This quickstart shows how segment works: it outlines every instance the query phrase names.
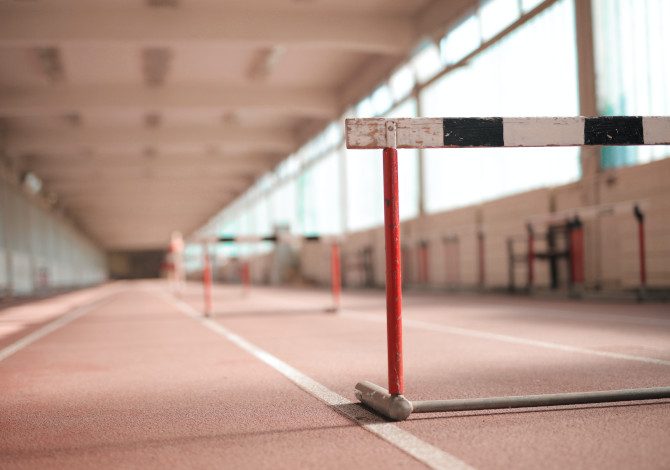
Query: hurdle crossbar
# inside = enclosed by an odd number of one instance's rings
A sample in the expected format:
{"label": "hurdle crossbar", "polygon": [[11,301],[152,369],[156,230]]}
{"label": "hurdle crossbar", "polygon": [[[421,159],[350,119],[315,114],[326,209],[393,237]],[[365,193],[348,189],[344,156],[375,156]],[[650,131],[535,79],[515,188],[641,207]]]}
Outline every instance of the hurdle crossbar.
{"label": "hurdle crossbar", "polygon": [[[397,148],[525,147],[604,145],[659,145],[670,144],[670,117],[618,116],[599,117],[483,118],[374,118],[345,120],[347,149],[383,149],[384,216],[386,255],[386,286],[388,389],[367,381],[359,382],[354,391],[361,402],[386,417],[395,420],[403,420],[415,413],[565,405],[670,398],[670,387],[536,395],[450,400],[411,401],[404,397],[404,383],[402,341],[402,286]],[[484,236],[480,236],[480,263],[483,262]],[[483,271],[480,267],[480,282],[484,284]]]}
{"label": "hurdle crossbar", "polygon": [[594,219],[599,217],[620,215],[633,214],[637,211],[646,211],[650,204],[645,200],[640,201],[627,201],[615,203],[610,203],[574,208],[550,213],[533,215],[527,218],[527,223],[533,225],[544,224],[561,223],[573,218],[578,217],[583,221]]}
{"label": "hurdle crossbar", "polygon": [[[303,235],[296,235],[288,233],[279,233],[265,236],[249,235],[227,235],[203,237],[199,240],[203,245],[206,251],[208,244],[223,243],[259,243],[263,242],[278,243],[285,243],[296,241],[330,243],[331,247],[330,261],[331,265],[331,282],[332,306],[326,309],[329,312],[338,312],[341,307],[341,277],[340,254],[340,243],[344,237],[337,235],[317,235],[313,234]],[[203,283],[205,295],[205,315],[208,316],[211,312],[211,291],[212,277],[208,257],[206,257],[203,272]],[[250,282],[249,264],[245,262],[242,267],[241,275],[245,292],[248,293]]]}

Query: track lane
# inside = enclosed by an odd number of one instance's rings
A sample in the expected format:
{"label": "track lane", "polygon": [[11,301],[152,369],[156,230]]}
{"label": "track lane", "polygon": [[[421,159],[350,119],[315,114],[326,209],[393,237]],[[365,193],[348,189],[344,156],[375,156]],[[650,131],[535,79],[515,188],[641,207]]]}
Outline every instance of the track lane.
{"label": "track lane", "polygon": [[[545,409],[415,416],[399,426],[481,468],[519,468],[612,467],[624,462],[643,468],[662,468],[670,462],[670,440],[662,430],[670,427],[667,402],[643,403]],[[472,338],[406,328],[407,394],[415,399],[472,397],[667,385],[670,381],[670,368],[656,364],[638,363],[614,358],[577,354],[526,345]],[[353,398],[352,389],[357,380],[368,379],[385,384],[385,335],[383,322],[367,322],[322,314],[314,307],[323,304],[328,294],[307,296],[313,307],[306,307],[306,297],[300,292],[254,289],[245,302],[238,301],[233,288],[217,288],[214,302],[219,309],[218,321],[314,377],[345,397]],[[344,305],[365,305],[364,314],[382,316],[370,294],[355,295],[345,293]],[[630,334],[630,325],[622,324],[613,335],[632,344],[644,341],[647,332]],[[431,307],[423,295],[415,303],[410,295],[407,305]],[[581,322],[562,326],[568,338],[570,330],[583,326]],[[415,318],[415,309],[406,309],[408,319]],[[376,303],[383,306],[383,295],[380,291]],[[432,309],[443,308],[443,297]],[[473,305],[460,300],[462,308]]]}
{"label": "track lane", "polygon": [[131,467],[155,468],[174,467],[285,468],[307,467],[334,468],[380,465],[414,469],[420,464],[405,453],[386,444],[301,390],[257,359],[203,328],[151,294],[131,289],[27,347],[0,364],[0,429],[0,453],[4,468],[108,468]]}

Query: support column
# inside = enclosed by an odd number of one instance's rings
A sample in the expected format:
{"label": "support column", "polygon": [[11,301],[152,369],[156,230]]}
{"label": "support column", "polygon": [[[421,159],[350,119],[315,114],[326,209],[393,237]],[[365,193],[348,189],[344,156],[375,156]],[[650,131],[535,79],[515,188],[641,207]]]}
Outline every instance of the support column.
{"label": "support column", "polygon": [[348,231],[348,205],[347,176],[346,153],[346,149],[343,147],[339,152],[339,163],[338,167],[339,177],[339,188],[340,192],[339,196],[340,212],[341,233],[345,235]]}
{"label": "support column", "polygon": [[7,181],[3,179],[0,182],[0,210],[3,220],[2,228],[3,232],[3,250],[5,254],[4,267],[6,275],[6,285],[3,293],[3,297],[10,300],[14,295],[13,288],[12,239],[13,214],[12,207],[12,203],[9,199],[11,195],[9,190]]}
{"label": "support column", "polygon": [[[595,52],[593,32],[593,21],[592,0],[575,0],[575,18],[579,97],[579,113],[583,116],[598,116],[598,111],[595,62]],[[581,147],[581,201],[583,205],[600,205],[601,153],[600,147]],[[587,270],[585,274],[587,282],[597,288],[602,284],[602,252],[601,221],[597,218],[593,221],[588,223],[590,229],[586,240],[588,257],[585,261]]]}
{"label": "support column", "polygon": [[[424,175],[425,163],[425,149],[419,147],[418,152],[417,184],[418,200],[418,216],[420,220],[426,215],[425,190],[425,179]],[[416,105],[417,117],[422,117],[423,113],[418,90],[416,86],[413,93],[413,97]]]}
{"label": "support column", "polygon": [[209,257],[208,243],[204,243],[202,246],[203,254],[203,277],[204,299],[204,315],[207,317],[211,315],[212,311],[212,299],[211,295],[212,281],[212,275]]}
{"label": "support column", "polygon": [[341,300],[341,278],[340,255],[340,249],[339,242],[333,242],[331,246],[331,287],[333,304],[332,311],[336,312],[340,310]]}
{"label": "support column", "polygon": [[646,291],[647,280],[646,259],[645,234],[645,218],[643,212],[637,204],[634,208],[634,214],[637,222],[638,230],[638,247],[639,269],[639,293],[642,298]]}

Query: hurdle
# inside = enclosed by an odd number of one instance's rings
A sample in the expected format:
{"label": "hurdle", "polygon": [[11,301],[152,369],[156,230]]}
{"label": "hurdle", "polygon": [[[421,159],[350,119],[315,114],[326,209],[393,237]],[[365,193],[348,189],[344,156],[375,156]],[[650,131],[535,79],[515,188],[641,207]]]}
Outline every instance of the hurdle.
{"label": "hurdle", "polygon": [[[307,242],[321,242],[330,243],[330,267],[331,287],[332,305],[325,310],[334,314],[341,309],[341,270],[340,247],[341,237],[335,236],[306,235],[299,236],[283,233],[264,236],[244,235],[235,236],[227,235],[205,238],[201,240],[205,247],[210,243],[255,243],[266,242],[275,243],[299,240]],[[205,306],[204,313],[207,317],[211,311],[211,272],[208,259],[206,258],[203,271],[203,283],[205,299]],[[244,295],[248,295],[251,282],[249,261],[243,261],[240,274]]]}
{"label": "hurdle", "polygon": [[[536,249],[535,242],[539,237],[532,222],[526,223],[526,236],[511,236],[507,238],[508,270],[508,292],[517,292],[515,278],[516,264],[522,264],[526,266],[526,282],[525,289],[526,293],[532,293],[535,287],[535,265],[537,260],[545,260],[549,262],[550,282],[550,289],[559,289],[558,261],[566,259],[568,270],[568,285],[570,292],[574,293],[584,280],[583,244],[584,242],[582,222],[578,215],[567,216],[563,219],[550,214],[546,221],[549,225],[546,232],[542,234],[546,242],[546,248],[543,252]],[[518,240],[526,243],[526,254],[515,254],[515,244]],[[564,235],[564,248],[557,247],[557,237],[560,233]]]}
{"label": "hurdle", "polygon": [[[422,413],[565,405],[670,398],[670,387],[485,398],[411,401],[404,396],[404,382],[402,340],[402,286],[398,183],[398,149],[411,148],[514,147],[578,146],[591,145],[655,145],[670,144],[670,117],[615,116],[611,117],[475,118],[367,118],[345,119],[346,148],[351,149],[382,149],[384,198],[384,220],[386,259],[386,294],[388,390],[365,380],[355,386],[355,395],[365,405],[391,420],[405,420],[413,413]],[[480,237],[480,264],[483,259],[483,237]],[[480,270],[480,283],[484,285],[483,270]]]}
{"label": "hurdle", "polygon": [[[570,233],[570,247],[576,246],[581,249],[570,254],[571,270],[572,277],[581,275],[583,282],[584,259],[583,247],[584,243],[583,222],[605,216],[628,215],[633,215],[637,228],[638,262],[638,274],[639,278],[638,293],[638,299],[645,298],[646,283],[645,215],[648,205],[647,201],[625,201],[616,203],[609,203],[564,210],[552,213],[534,215],[527,218],[528,230],[532,231],[534,226],[541,223],[551,224],[564,222],[568,225]],[[532,269],[534,260],[530,258],[530,251],[531,247],[529,244],[529,269]],[[575,230],[579,230],[576,234],[572,234]]]}

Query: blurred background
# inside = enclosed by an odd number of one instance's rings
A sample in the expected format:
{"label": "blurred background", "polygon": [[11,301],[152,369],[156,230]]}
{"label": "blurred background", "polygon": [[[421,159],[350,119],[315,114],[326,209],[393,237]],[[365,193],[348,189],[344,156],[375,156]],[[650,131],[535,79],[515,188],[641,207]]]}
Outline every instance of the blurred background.
{"label": "blurred background", "polygon": [[[345,117],[670,115],[670,2],[663,0],[105,0],[1,0],[0,5],[0,292],[4,299],[44,294],[112,279],[162,277],[171,269],[170,238],[178,231],[186,240],[184,259],[187,276],[198,278],[203,268],[203,236],[272,235],[279,230],[296,235],[341,235],[342,279],[346,287],[384,287],[384,264],[381,151],[344,150]],[[666,295],[670,284],[670,147],[401,150],[399,158],[405,284],[416,289],[559,292],[586,295]],[[241,265],[248,263],[253,283],[328,285],[330,273],[328,244],[298,242],[211,244],[207,247],[215,282],[240,282]],[[531,243],[535,265],[529,268]]]}

